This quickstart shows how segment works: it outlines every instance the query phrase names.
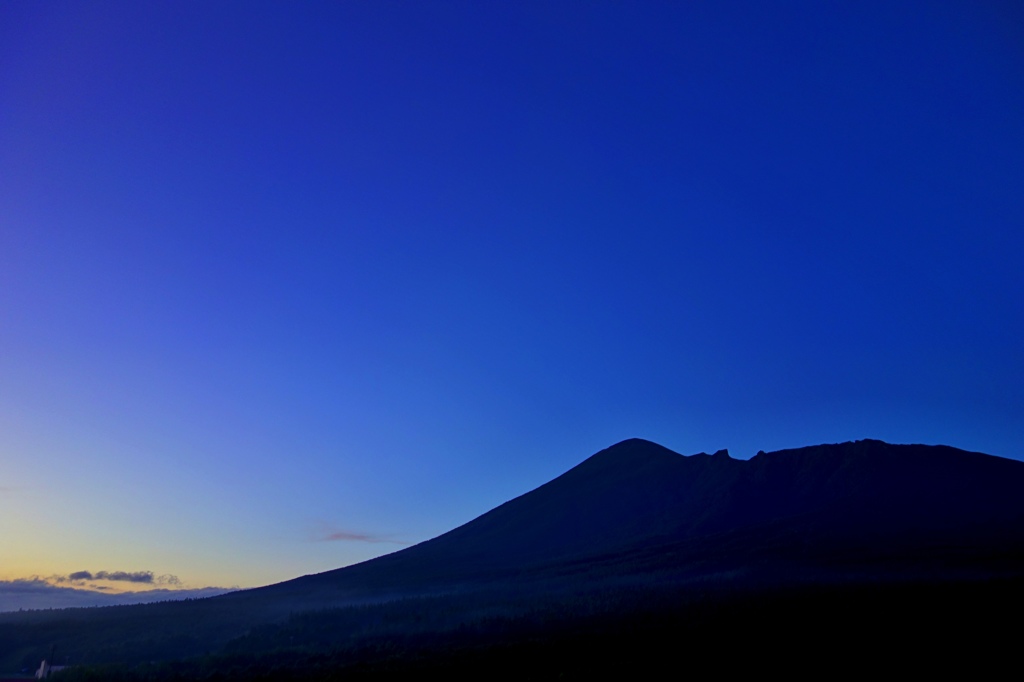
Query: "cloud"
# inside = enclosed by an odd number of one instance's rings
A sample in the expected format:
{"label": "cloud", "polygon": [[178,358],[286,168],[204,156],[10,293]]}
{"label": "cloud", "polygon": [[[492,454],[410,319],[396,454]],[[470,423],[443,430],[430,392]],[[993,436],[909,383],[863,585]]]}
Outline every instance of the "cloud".
{"label": "cloud", "polygon": [[141,571],[135,572],[115,571],[111,572],[105,571],[101,571],[94,575],[93,579],[97,580],[120,581],[151,584],[154,582],[154,575],[152,571]]}
{"label": "cloud", "polygon": [[343,541],[373,543],[385,543],[405,545],[407,542],[396,540],[392,537],[384,535],[377,535],[353,531],[337,529],[323,524],[322,529],[316,535],[315,540],[324,542]]}
{"label": "cloud", "polygon": [[375,542],[379,542],[382,540],[369,534],[345,531],[335,531],[327,534],[321,539],[325,541],[344,541]]}
{"label": "cloud", "polygon": [[55,585],[49,580],[34,576],[30,578],[0,581],[0,612],[36,609],[52,609],[135,604],[210,597],[232,591],[239,588],[208,587],[192,589],[176,589],[156,588],[148,590],[113,594],[102,591],[100,587],[90,589]]}
{"label": "cloud", "polygon": [[151,584],[169,586],[180,586],[181,582],[178,577],[170,574],[165,574],[157,576],[151,571],[137,571],[133,572],[121,571],[100,571],[95,573],[85,570],[72,573],[66,576],[52,576],[48,579],[53,583],[61,584],[66,582],[79,583],[89,581],[103,581],[126,582],[142,584]]}

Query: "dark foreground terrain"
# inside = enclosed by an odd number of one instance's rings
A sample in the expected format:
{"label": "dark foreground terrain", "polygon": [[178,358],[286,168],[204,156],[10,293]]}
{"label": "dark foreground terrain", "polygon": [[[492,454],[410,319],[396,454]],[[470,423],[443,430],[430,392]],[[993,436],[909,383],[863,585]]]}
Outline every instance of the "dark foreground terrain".
{"label": "dark foreground terrain", "polygon": [[588,601],[541,604],[517,616],[494,615],[434,630],[438,610],[460,606],[438,602],[396,604],[380,610],[332,611],[304,614],[233,641],[218,654],[148,664],[83,666],[64,671],[61,680],[196,680],[407,679],[424,675],[446,679],[565,679],[699,676],[776,671],[811,677],[848,674],[951,672],[995,677],[1003,665],[1014,669],[1019,657],[1019,615],[1024,604],[1024,580],[999,580],[956,584],[817,587],[714,594],[632,592],[596,604]]}
{"label": "dark foreground terrain", "polygon": [[733,460],[724,452],[684,457],[646,441],[629,440],[602,451],[555,480],[431,541],[356,566],[205,600],[134,606],[0,614],[0,673],[34,669],[54,646],[56,662],[73,666],[60,674],[67,680],[404,679],[427,674],[448,678],[559,679],[641,675],[656,677],[778,670],[802,676],[890,672],[958,671],[976,676],[1016,662],[1019,614],[1024,610],[1024,463],[944,447],[898,446],[870,440],[761,454],[748,461]]}

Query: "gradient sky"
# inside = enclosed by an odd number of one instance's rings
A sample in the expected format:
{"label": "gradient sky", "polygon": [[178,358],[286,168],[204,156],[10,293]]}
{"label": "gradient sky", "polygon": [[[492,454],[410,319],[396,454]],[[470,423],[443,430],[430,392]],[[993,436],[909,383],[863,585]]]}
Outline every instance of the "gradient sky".
{"label": "gradient sky", "polygon": [[175,2],[4,2],[0,21],[0,581],[107,571],[177,576],[181,586],[255,586],[346,565],[432,537],[541,484],[616,441],[637,435],[687,454],[724,448],[744,459],[758,451],[863,438],[948,445],[1024,459],[1024,12],[1017,2],[252,2]]}

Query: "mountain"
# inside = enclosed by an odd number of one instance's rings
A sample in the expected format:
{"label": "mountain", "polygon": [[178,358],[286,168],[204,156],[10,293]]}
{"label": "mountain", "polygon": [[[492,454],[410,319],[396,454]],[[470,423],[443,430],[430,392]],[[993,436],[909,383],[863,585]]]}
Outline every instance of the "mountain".
{"label": "mountain", "polygon": [[392,660],[429,660],[438,650],[453,654],[484,646],[483,660],[503,666],[514,660],[570,661],[565,651],[605,652],[615,647],[618,663],[630,670],[639,656],[651,663],[667,657],[683,633],[698,649],[730,641],[735,623],[759,624],[759,649],[768,657],[787,650],[792,638],[835,650],[836,657],[864,656],[863,648],[847,652],[836,642],[861,642],[860,620],[872,618],[871,630],[901,642],[904,630],[922,631],[958,646],[967,641],[964,623],[971,623],[973,640],[988,648],[1005,633],[991,624],[1024,606],[1024,463],[943,446],[895,445],[869,440],[760,453],[749,460],[732,459],[726,451],[684,456],[649,441],[631,438],[599,452],[557,478],[429,541],[359,564],[264,587],[191,602],[0,615],[0,672],[37,664],[54,643],[72,660],[84,663],[165,661],[209,654],[193,676],[208,678],[217,659],[237,661],[237,680],[268,674],[267,652],[293,652],[276,658],[293,673],[296,660],[320,661],[333,674],[355,663],[390,666]]}
{"label": "mountain", "polygon": [[550,584],[555,574],[571,585],[644,574],[652,579],[683,580],[732,571],[780,580],[899,579],[981,576],[1014,573],[1024,567],[1024,463],[943,446],[893,445],[871,439],[758,454],[749,460],[732,459],[726,451],[685,457],[646,440],[631,439],[602,450],[561,476],[434,539],[360,564],[222,598],[309,599],[323,604],[483,586],[512,579]]}

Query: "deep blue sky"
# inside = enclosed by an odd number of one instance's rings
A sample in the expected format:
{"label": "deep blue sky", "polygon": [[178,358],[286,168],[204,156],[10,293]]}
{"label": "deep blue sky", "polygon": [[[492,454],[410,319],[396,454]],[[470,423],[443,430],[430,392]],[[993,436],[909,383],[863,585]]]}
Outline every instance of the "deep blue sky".
{"label": "deep blue sky", "polygon": [[0,10],[0,537],[6,547],[0,580],[104,570],[176,574],[187,585],[255,585],[339,566],[436,535],[561,473],[595,451],[629,436],[646,437],[685,454],[727,447],[739,458],[764,450],[862,438],[947,445],[1024,458],[1024,14],[1017,3],[431,2],[261,3],[248,2],[8,2]]}

